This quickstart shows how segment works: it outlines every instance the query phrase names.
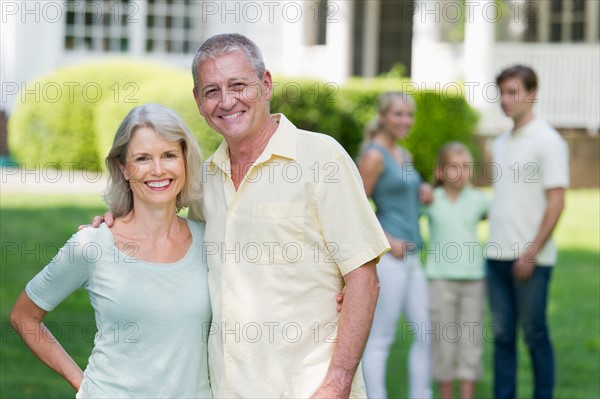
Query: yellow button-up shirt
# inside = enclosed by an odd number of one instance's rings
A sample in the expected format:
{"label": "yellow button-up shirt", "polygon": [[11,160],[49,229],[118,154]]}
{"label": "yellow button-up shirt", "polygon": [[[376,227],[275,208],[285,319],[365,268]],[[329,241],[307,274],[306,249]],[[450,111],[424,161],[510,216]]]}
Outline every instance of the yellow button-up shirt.
{"label": "yellow button-up shirt", "polygon": [[[352,160],[340,145],[331,137],[298,129],[282,115],[274,115],[279,121],[279,127],[236,191],[231,178],[228,146],[225,141],[203,165],[204,200],[201,209],[192,206],[189,217],[198,218],[203,214],[206,221],[205,247],[209,270],[209,285],[213,314],[208,336],[210,380],[215,398],[234,397],[255,398],[308,397],[314,393],[324,379],[336,343],[338,315],[335,298],[343,287],[343,275],[380,256],[389,249],[388,242],[367,200],[359,174]],[[353,382],[351,397],[366,397],[360,366]]]}

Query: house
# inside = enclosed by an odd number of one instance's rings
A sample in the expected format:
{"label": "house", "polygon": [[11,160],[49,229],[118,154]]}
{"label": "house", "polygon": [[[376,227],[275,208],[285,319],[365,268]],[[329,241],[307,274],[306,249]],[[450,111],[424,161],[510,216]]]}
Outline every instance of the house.
{"label": "house", "polygon": [[[533,66],[539,72],[541,84],[537,112],[558,128],[582,137],[597,135],[600,125],[600,2],[593,0],[283,0],[276,1],[138,0],[102,0],[12,1],[0,0],[1,36],[0,79],[2,87],[1,116],[9,115],[16,103],[43,94],[43,88],[34,86],[32,80],[62,66],[96,58],[126,56],[161,62],[188,69],[194,52],[205,38],[217,33],[238,32],[251,37],[262,48],[269,67],[276,76],[309,76],[340,84],[351,76],[376,76],[401,63],[415,84],[406,89],[429,88],[441,90],[461,90],[467,99],[482,115],[479,133],[493,135],[506,128],[506,121],[500,113],[494,77],[503,67],[519,62]],[[6,153],[6,131],[0,139],[0,151]]]}

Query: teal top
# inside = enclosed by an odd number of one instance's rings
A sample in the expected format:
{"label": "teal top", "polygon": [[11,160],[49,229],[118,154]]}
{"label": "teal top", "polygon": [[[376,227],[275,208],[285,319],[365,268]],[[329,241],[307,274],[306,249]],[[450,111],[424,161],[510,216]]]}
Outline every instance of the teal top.
{"label": "teal top", "polygon": [[366,149],[375,148],[382,153],[384,160],[384,168],[378,180],[371,197],[376,206],[376,215],[385,232],[396,238],[415,244],[419,249],[422,244],[419,228],[419,188],[422,180],[413,163],[409,160],[406,152],[400,148],[396,148],[404,160],[403,165],[399,165],[392,155],[381,145],[371,142]]}
{"label": "teal top", "polygon": [[[208,273],[203,246],[205,228],[203,223],[188,221],[193,241],[189,249],[182,259],[173,263],[154,263],[135,259],[135,245],[124,245],[124,253],[115,246],[111,231],[103,223],[98,229],[86,228],[76,233],[46,267],[27,284],[26,291],[29,298],[41,308],[49,312],[75,290],[82,288],[86,290],[95,313],[97,331],[78,397],[93,398],[126,397],[151,398],[208,398],[212,397],[208,376],[207,336],[211,318],[211,310],[207,281]],[[86,333],[94,332],[93,326],[82,330]]]}
{"label": "teal top", "polygon": [[428,206],[422,207],[422,211],[428,218],[430,234],[430,242],[427,249],[426,272],[429,279],[472,280],[484,278],[484,266],[483,249],[477,236],[477,224],[486,216],[490,202],[484,192],[470,187],[464,187],[454,203],[447,195],[443,187],[439,187],[434,190],[434,201]]}

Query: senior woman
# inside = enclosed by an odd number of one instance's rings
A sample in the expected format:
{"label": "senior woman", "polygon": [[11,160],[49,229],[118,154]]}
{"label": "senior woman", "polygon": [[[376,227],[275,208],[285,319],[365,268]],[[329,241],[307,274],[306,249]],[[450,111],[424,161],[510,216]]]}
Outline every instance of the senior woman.
{"label": "senior woman", "polygon": [[[77,392],[77,398],[103,397],[212,397],[208,377],[206,335],[211,317],[211,312],[207,282],[207,268],[203,254],[204,225],[178,217],[176,212],[201,197],[200,152],[195,140],[181,119],[174,111],[157,104],[147,104],[132,109],[119,127],[106,162],[110,177],[105,199],[117,220],[112,227],[102,226],[98,229],[84,229],[76,233],[45,268],[29,282],[14,306],[10,319],[15,329],[38,358],[64,378]],[[85,288],[94,309],[98,331],[87,367],[82,371],[43,324],[43,317],[77,288]],[[119,335],[114,334],[115,329],[121,330]]]}

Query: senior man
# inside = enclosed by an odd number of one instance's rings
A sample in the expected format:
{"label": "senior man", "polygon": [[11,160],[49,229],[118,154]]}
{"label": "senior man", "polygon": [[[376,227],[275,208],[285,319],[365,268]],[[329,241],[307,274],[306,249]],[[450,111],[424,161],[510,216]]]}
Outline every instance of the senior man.
{"label": "senior man", "polygon": [[[273,87],[271,73],[265,68],[260,49],[246,37],[234,34],[212,36],[202,44],[193,61],[194,95],[200,113],[211,127],[224,137],[223,143],[203,165],[205,197],[203,203],[190,209],[191,218],[204,216],[207,227],[205,235],[213,316],[209,340],[209,361],[214,397],[365,397],[364,383],[358,367],[369,331],[378,294],[378,281],[375,266],[380,256],[389,249],[387,240],[368,202],[354,163],[340,145],[329,136],[297,129],[283,114],[270,115],[269,102]],[[344,308],[338,316],[334,299],[345,283]]]}

